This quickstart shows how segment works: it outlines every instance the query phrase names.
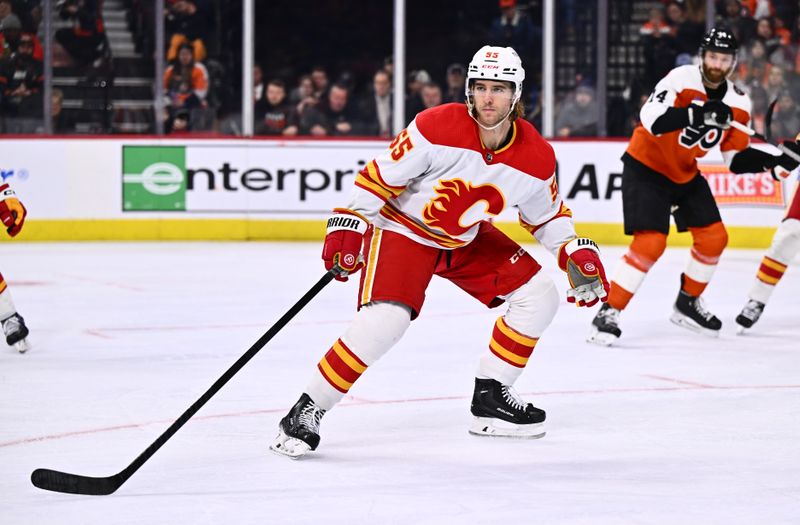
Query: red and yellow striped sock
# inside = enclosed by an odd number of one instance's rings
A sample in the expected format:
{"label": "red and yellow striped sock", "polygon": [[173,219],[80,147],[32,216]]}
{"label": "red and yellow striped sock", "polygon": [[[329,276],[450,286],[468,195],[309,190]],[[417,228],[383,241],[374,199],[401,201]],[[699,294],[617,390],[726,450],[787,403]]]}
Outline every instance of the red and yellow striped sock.
{"label": "red and yellow striped sock", "polygon": [[318,368],[323,377],[333,388],[342,393],[347,393],[354,383],[363,373],[367,369],[367,365],[362,362],[344,343],[342,339],[338,339],[323,357],[318,364]]}
{"label": "red and yellow striped sock", "polygon": [[783,276],[787,269],[788,266],[766,256],[763,258],[757,273],[757,279],[768,285],[775,286]]}
{"label": "red and yellow striped sock", "polygon": [[0,274],[0,293],[4,292],[7,287],[7,284],[4,279],[1,273]]}
{"label": "red and yellow striped sock", "polygon": [[518,368],[524,368],[539,338],[532,338],[519,333],[506,324],[503,317],[499,317],[496,322],[493,330],[489,348],[492,354],[506,363]]}

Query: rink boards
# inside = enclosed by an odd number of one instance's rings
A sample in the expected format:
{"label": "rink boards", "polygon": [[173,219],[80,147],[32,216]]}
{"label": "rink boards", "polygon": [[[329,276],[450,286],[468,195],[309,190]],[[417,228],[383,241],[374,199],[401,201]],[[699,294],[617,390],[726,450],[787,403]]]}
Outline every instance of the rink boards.
{"label": "rink boards", "polygon": [[[17,138],[0,141],[0,175],[13,186],[29,211],[26,227],[19,240],[318,240],[324,235],[324,219],[332,208],[346,204],[355,173],[388,145],[380,140],[291,140],[116,138],[96,137],[88,138]],[[621,157],[628,142],[615,140],[552,141],[558,161],[559,188],[567,204],[573,211],[578,231],[604,244],[627,244],[622,230]],[[701,168],[714,193],[729,231],[731,247],[767,247],[795,187],[795,176],[785,183],[774,182],[768,173],[739,175],[729,173],[718,150],[714,149],[703,160]],[[517,241],[530,241],[530,235],[516,224],[516,213],[508,209],[495,222]],[[671,235],[672,245],[690,244],[688,235]]]}

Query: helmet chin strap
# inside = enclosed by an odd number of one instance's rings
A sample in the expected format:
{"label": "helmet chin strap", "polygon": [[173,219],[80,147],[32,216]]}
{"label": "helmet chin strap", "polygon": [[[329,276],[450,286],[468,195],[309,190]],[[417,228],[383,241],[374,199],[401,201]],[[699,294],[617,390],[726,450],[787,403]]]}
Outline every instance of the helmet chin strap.
{"label": "helmet chin strap", "polygon": [[474,107],[474,103],[468,103],[468,113],[471,118],[475,121],[478,126],[487,131],[491,131],[501,126],[512,113],[514,111],[516,104],[519,99],[515,98],[512,103],[508,112],[496,125],[490,127],[482,124],[473,114]]}

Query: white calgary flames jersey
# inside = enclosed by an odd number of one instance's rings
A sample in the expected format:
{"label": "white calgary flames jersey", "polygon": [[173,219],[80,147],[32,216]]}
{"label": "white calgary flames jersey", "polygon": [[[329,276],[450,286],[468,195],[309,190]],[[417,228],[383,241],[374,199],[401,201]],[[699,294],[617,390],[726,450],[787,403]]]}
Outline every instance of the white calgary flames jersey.
{"label": "white calgary flames jersey", "polygon": [[493,219],[508,207],[517,207],[520,223],[554,254],[563,243],[576,236],[571,212],[563,203],[558,191],[553,149],[526,120],[513,121],[512,137],[507,145],[496,151],[488,150],[482,143],[476,122],[470,117],[464,104],[453,103],[435,107],[420,113],[409,126],[396,137],[386,152],[368,163],[357,176],[349,208],[370,220],[379,228],[396,232],[425,245],[447,249],[462,247],[474,239],[482,221]]}
{"label": "white calgary flames jersey", "polygon": [[[685,65],[673,69],[656,86],[652,94],[640,111],[641,125],[635,129],[627,151],[636,160],[677,183],[685,183],[694,178],[698,171],[696,159],[705,156],[708,151],[718,144],[726,159],[731,158],[733,153],[746,149],[750,143],[748,135],[732,127],[727,130],[704,126],[697,128],[691,126],[659,135],[652,135],[652,124],[671,107],[685,108],[693,103],[701,105],[708,99],[698,65]],[[746,125],[750,122],[751,103],[749,98],[730,81],[726,79],[727,89],[722,101],[731,108],[734,120]]]}

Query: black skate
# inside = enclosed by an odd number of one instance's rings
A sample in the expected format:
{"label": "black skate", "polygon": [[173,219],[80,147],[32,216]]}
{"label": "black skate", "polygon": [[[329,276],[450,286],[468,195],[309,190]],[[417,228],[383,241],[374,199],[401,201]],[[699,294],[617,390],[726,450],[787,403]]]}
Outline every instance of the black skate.
{"label": "black skate", "polygon": [[607,303],[604,303],[592,321],[592,327],[586,341],[605,346],[611,346],[621,335],[621,330],[619,327],[619,321],[620,311],[612,307]]}
{"label": "black skate", "polygon": [[476,378],[474,392],[471,407],[471,413],[475,416],[469,432],[476,435],[498,436],[522,438],[541,438],[546,434],[542,424],[546,418],[546,413],[529,403],[525,404],[519,397],[512,387],[502,384],[496,380]]}
{"label": "black skate", "polygon": [[750,299],[746,304],[740,314],[736,317],[735,321],[739,326],[736,331],[740,334],[744,333],[747,329],[751,328],[759,319],[763,312],[765,305],[764,303]]}
{"label": "black skate", "polygon": [[[718,337],[722,324],[718,318],[706,310],[701,298],[692,296],[688,294],[681,289],[674,305],[674,311],[670,320],[677,325],[708,336]],[[680,280],[683,282],[683,275]]]}
{"label": "black skate", "polygon": [[317,448],[320,441],[319,430],[321,418],[326,411],[317,406],[307,394],[303,393],[300,398],[285,417],[279,422],[279,434],[270,446],[271,451],[296,459]]}
{"label": "black skate", "polygon": [[21,353],[25,352],[31,347],[26,339],[29,334],[29,331],[24,322],[24,319],[16,313],[1,321],[3,331],[8,345],[14,348]]}

